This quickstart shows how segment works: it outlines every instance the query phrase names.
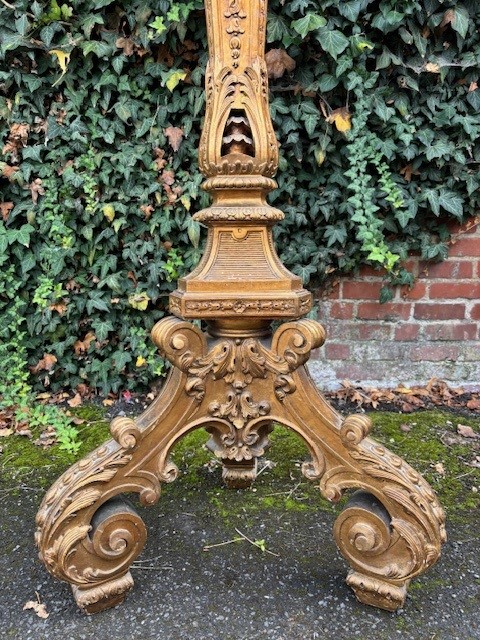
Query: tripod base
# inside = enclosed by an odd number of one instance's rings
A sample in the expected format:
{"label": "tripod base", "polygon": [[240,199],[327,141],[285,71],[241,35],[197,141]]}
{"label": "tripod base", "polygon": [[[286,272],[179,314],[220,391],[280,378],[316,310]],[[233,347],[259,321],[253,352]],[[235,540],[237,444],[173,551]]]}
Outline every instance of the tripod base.
{"label": "tripod base", "polygon": [[346,490],[357,489],[335,523],[334,534],[337,545],[352,569],[346,580],[362,603],[393,611],[404,604],[408,583],[439,559],[441,543],[446,540],[443,511],[428,483],[401,459],[367,436],[371,426],[370,418],[356,414],[343,419],[320,395],[304,366],[312,350],[324,342],[324,329],[311,319],[282,324],[269,344],[262,337],[219,337],[207,343],[207,337],[192,324],[175,318],[166,318],[156,325],[151,336],[163,355],[173,364],[172,372],[160,395],[138,419],[116,417],[111,424],[112,439],[70,468],[47,492],[37,516],[36,540],[43,562],[54,576],[71,584],[77,604],[87,613],[94,613],[119,604],[133,584],[129,568],[146,543],[146,528],[137,513],[117,496],[124,493],[138,492],[142,505],[153,505],[160,496],[161,483],[174,481],[178,472],[167,456],[177,441],[193,429],[205,428],[211,436],[208,446],[223,462],[223,478],[228,487],[247,488],[255,478],[257,457],[262,456],[269,444],[268,436],[276,422],[293,430],[306,441],[312,457],[301,469],[329,501],[337,502]]}

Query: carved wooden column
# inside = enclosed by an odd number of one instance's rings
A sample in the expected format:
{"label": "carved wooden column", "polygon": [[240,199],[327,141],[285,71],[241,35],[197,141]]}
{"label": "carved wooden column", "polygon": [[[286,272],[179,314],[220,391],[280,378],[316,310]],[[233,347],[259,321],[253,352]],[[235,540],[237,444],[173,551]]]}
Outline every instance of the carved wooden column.
{"label": "carved wooden column", "polygon": [[[206,0],[210,58],[206,75],[207,111],[200,147],[200,167],[206,179],[203,187],[213,195],[213,205],[194,216],[208,227],[208,242],[201,263],[191,274],[179,281],[177,290],[169,297],[172,316],[157,322],[151,338],[173,366],[162,393],[138,419],[116,418],[111,422],[112,439],[68,470],[49,490],[38,513],[36,538],[42,560],[53,575],[72,584],[77,604],[90,614],[118,604],[133,584],[129,568],[145,544],[146,530],[141,518],[117,496],[135,491],[144,505],[154,504],[160,496],[160,483],[174,480],[178,470],[167,460],[170,449],[185,433],[203,426],[211,435],[209,447],[223,462],[223,479],[229,487],[246,487],[255,479],[257,458],[264,453],[274,422],[287,426],[304,438],[311,453],[311,461],[304,464],[303,472],[329,500],[336,502],[345,490],[358,489],[335,523],[334,534],[338,547],[351,566],[347,581],[360,601],[392,611],[403,605],[409,581],[436,561],[445,538],[444,515],[432,489],[412,467],[367,436],[372,424],[364,414],[343,418],[330,407],[311,380],[305,367],[311,351],[324,342],[324,330],[318,322],[299,318],[310,310],[311,298],[299,279],[282,266],[273,246],[272,227],[284,214],[266,203],[266,194],[275,187],[278,149],[269,114],[267,73],[264,58],[266,0]],[[209,331],[204,334],[188,320],[205,319]],[[286,320],[272,336],[270,327],[273,320]]]}

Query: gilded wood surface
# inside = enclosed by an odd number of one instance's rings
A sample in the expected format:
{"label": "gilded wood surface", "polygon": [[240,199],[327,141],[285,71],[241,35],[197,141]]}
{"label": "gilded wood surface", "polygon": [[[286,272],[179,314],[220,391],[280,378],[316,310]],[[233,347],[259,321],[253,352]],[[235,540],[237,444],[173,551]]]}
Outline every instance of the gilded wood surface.
{"label": "gilded wood surface", "polygon": [[[275,185],[278,150],[268,110],[268,87],[264,56],[266,0],[206,0],[210,56],[206,80],[207,104],[205,125],[200,146],[200,166],[207,179],[203,186],[213,195],[213,205],[195,216],[209,228],[204,258],[192,274],[182,279],[170,299],[170,311],[177,316],[164,319],[153,328],[152,337],[161,354],[174,365],[162,393],[138,419],[116,418],[111,422],[112,439],[68,470],[46,494],[37,516],[36,540],[42,561],[54,576],[71,583],[77,604],[89,614],[118,604],[133,584],[129,568],[144,546],[147,532],[141,518],[118,496],[135,492],[144,506],[156,503],[163,483],[175,480],[177,469],[167,458],[174,444],[188,432],[203,426],[210,434],[209,448],[222,460],[224,482],[231,487],[248,487],[255,478],[257,458],[265,452],[274,422],[295,430],[306,441],[312,457],[302,470],[328,500],[336,503],[346,490],[358,489],[334,525],[335,542],[351,567],[347,580],[360,601],[392,611],[403,605],[409,581],[432,565],[439,558],[441,543],[445,541],[444,515],[435,495],[423,478],[402,460],[367,436],[372,425],[366,416],[341,417],[327,403],[312,382],[305,367],[312,350],[320,346],[325,338],[322,326],[313,320],[297,320],[311,309],[311,298],[298,277],[288,272],[275,253],[271,226],[284,215],[267,204],[266,195]],[[201,317],[209,323],[208,337],[187,320]],[[289,319],[271,337],[269,326],[273,319]]]}

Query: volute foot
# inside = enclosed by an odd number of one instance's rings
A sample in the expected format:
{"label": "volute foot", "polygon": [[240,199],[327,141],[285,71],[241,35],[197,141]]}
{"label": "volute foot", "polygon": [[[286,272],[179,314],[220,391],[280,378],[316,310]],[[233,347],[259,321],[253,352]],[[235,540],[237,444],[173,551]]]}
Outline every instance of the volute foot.
{"label": "volute foot", "polygon": [[72,585],[72,592],[78,607],[86,613],[90,615],[96,613],[115,607],[123,602],[127,593],[133,586],[134,582],[130,571],[123,576],[103,584],[87,588],[80,588],[76,585]]}
{"label": "volute foot", "polygon": [[407,593],[408,580],[401,584],[393,584],[390,582],[362,574],[352,570],[347,576],[346,582],[353,590],[357,599],[362,603],[388,611],[393,612],[403,607]]}

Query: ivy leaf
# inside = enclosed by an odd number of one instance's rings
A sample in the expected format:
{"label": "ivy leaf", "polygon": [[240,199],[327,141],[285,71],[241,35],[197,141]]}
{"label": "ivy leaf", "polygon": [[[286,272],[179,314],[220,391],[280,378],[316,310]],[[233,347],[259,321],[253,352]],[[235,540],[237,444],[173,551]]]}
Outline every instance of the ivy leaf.
{"label": "ivy leaf", "polygon": [[275,14],[269,13],[267,23],[267,43],[276,42],[282,42],[284,37],[289,35],[289,30],[287,26],[283,17]]}
{"label": "ivy leaf", "polygon": [[434,140],[426,149],[426,156],[429,161],[435,158],[441,158],[445,156],[449,156],[454,150],[454,146],[446,137],[445,135]]}
{"label": "ivy leaf", "polygon": [[127,105],[125,99],[121,99],[119,102],[114,105],[115,112],[118,116],[123,122],[128,123],[129,120],[132,114],[130,109]]}
{"label": "ivy leaf", "polygon": [[70,53],[57,49],[55,49],[48,52],[52,55],[55,55],[58,63],[62,72],[59,78],[54,82],[52,86],[56,86],[64,76],[67,70],[70,59]]}
{"label": "ivy leaf", "polygon": [[326,122],[330,124],[334,124],[338,131],[343,132],[349,131],[351,128],[351,115],[349,112],[347,107],[342,107],[332,111],[330,115],[326,118]]}
{"label": "ivy leaf", "polygon": [[338,10],[341,15],[345,17],[352,22],[356,22],[363,5],[363,0],[349,0],[351,1],[338,2]]}
{"label": "ivy leaf", "polygon": [[164,130],[165,134],[168,139],[169,143],[172,148],[174,152],[177,152],[179,148],[182,141],[184,135],[184,131],[182,128],[169,126]]}
{"label": "ivy leaf", "polygon": [[175,70],[170,73],[164,85],[172,92],[180,82],[186,78],[187,74],[185,71],[179,70]]}
{"label": "ivy leaf", "polygon": [[337,30],[331,30],[327,28],[322,28],[315,36],[324,51],[328,52],[336,60],[339,54],[343,52],[349,44],[348,38],[341,32]]}
{"label": "ivy leaf", "polygon": [[131,307],[138,310],[145,311],[147,308],[148,304],[151,299],[146,292],[137,293],[133,294],[128,297],[128,302]]}
{"label": "ivy leaf", "polygon": [[455,7],[446,11],[441,26],[450,23],[452,28],[463,38],[466,37],[468,30],[470,16],[468,11],[464,5],[459,4]]}
{"label": "ivy leaf", "polygon": [[15,26],[18,33],[23,36],[26,35],[27,32],[30,25],[27,16],[23,13],[19,18],[15,20]]}
{"label": "ivy leaf", "polygon": [[311,13],[307,13],[302,19],[296,20],[291,23],[291,27],[304,39],[308,33],[316,30],[326,25],[326,19],[323,17],[316,14]]}
{"label": "ivy leaf", "polygon": [[440,190],[438,202],[441,207],[461,220],[463,213],[463,201],[461,197],[457,194],[453,192],[446,189],[441,188]]}
{"label": "ivy leaf", "polygon": [[152,27],[156,31],[157,35],[161,35],[163,32],[167,30],[167,26],[164,23],[164,18],[160,16],[157,16],[148,26]]}

